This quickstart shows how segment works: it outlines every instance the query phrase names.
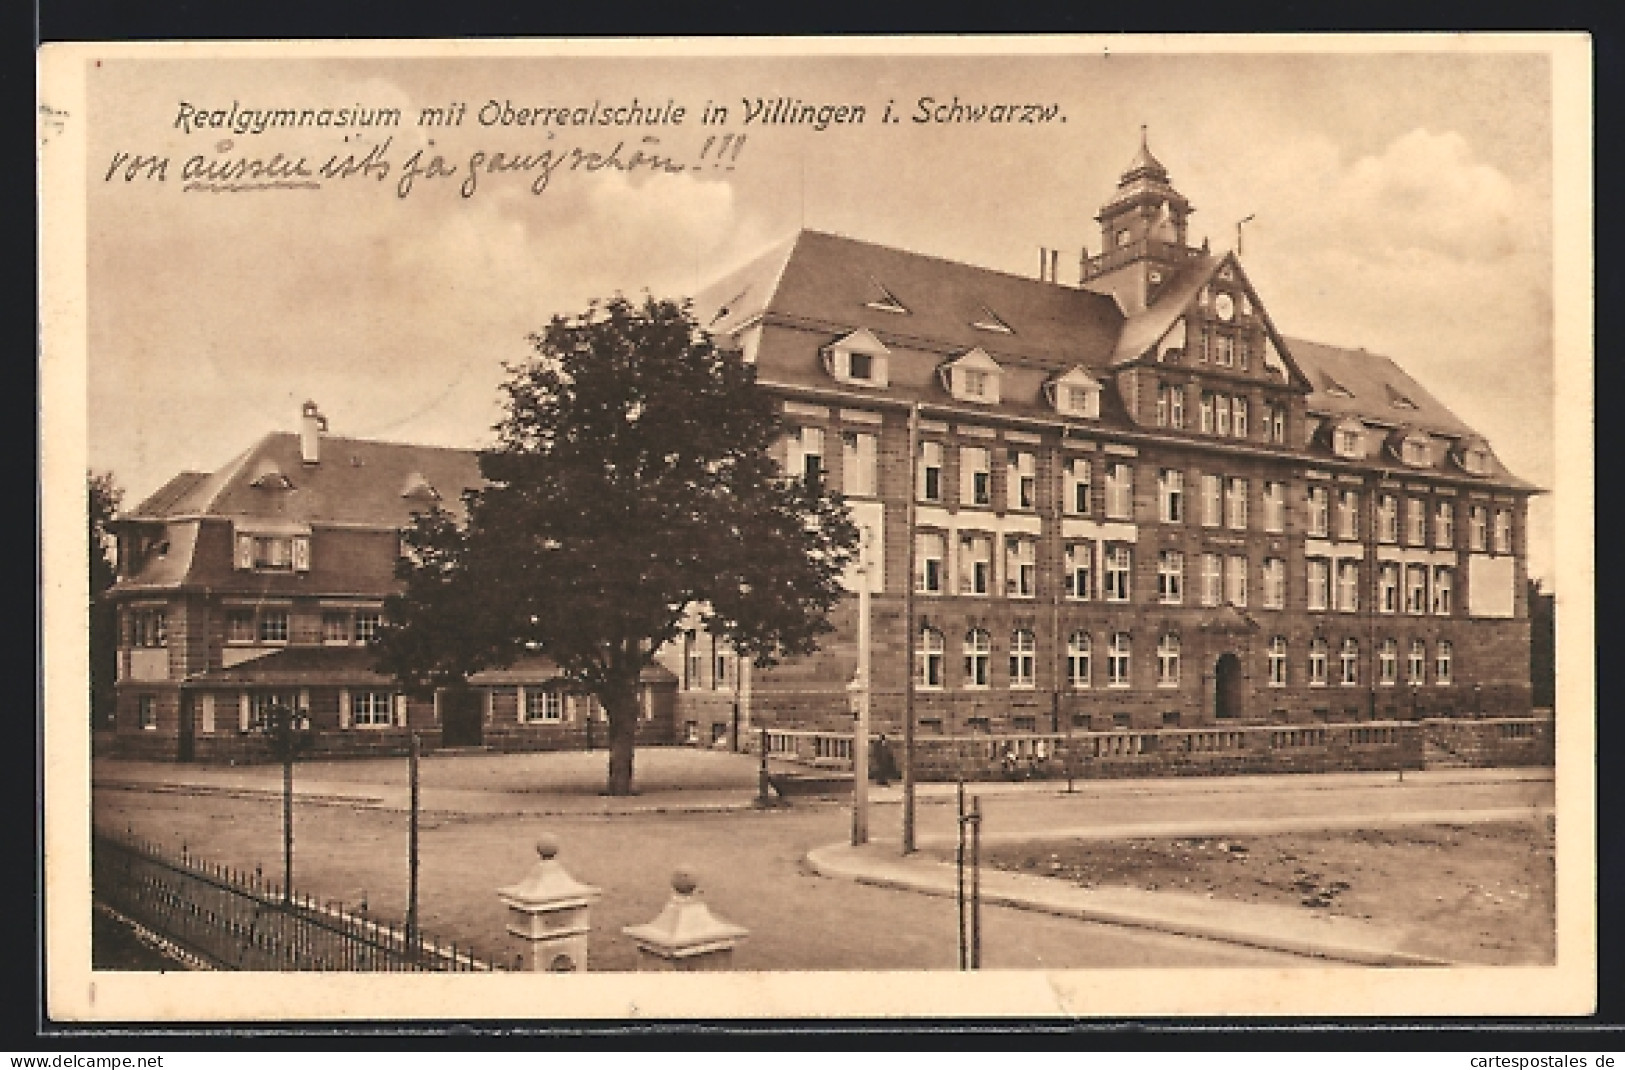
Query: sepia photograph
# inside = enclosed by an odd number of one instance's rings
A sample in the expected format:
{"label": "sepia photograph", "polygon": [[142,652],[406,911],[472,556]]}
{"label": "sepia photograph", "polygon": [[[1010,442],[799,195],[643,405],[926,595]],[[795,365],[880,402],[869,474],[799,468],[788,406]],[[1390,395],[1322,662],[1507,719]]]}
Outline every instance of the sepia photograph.
{"label": "sepia photograph", "polygon": [[1586,1014],[1596,1003],[1591,504],[1590,44],[1583,35],[1400,35],[233,43],[46,46],[40,67],[45,862],[47,1011],[60,1021],[1004,1016]]}

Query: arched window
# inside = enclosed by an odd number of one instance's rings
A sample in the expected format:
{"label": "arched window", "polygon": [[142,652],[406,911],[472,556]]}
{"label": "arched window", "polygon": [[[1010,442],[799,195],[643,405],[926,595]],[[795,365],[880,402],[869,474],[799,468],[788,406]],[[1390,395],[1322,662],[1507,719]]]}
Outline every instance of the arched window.
{"label": "arched window", "polygon": [[1340,683],[1345,686],[1357,685],[1359,681],[1359,644],[1357,640],[1352,638],[1346,638],[1342,645],[1340,657]]}
{"label": "arched window", "polygon": [[1392,685],[1397,682],[1398,672],[1398,645],[1396,640],[1389,638],[1383,640],[1379,646],[1379,682],[1384,685]]}
{"label": "arched window", "polygon": [[1282,636],[1275,636],[1270,641],[1268,648],[1268,682],[1271,687],[1286,687],[1288,676],[1288,646],[1286,638]]}
{"label": "arched window", "polygon": [[1108,654],[1108,687],[1128,687],[1130,682],[1131,639],[1128,633],[1118,632],[1111,637]]}
{"label": "arched window", "polygon": [[1071,688],[1087,688],[1091,686],[1091,653],[1092,645],[1090,635],[1083,631],[1076,631],[1068,639],[1068,677]]}
{"label": "arched window", "polygon": [[1157,677],[1158,687],[1175,687],[1179,685],[1180,669],[1180,642],[1178,634],[1166,633],[1160,638],[1157,649]]}
{"label": "arched window", "polygon": [[1408,678],[1411,683],[1425,683],[1426,663],[1426,645],[1424,640],[1417,639],[1411,644],[1408,662]]}
{"label": "arched window", "polygon": [[966,633],[964,642],[965,686],[969,688],[986,688],[989,684],[991,653],[991,636],[985,629],[973,628]]}
{"label": "arched window", "polygon": [[944,639],[941,632],[927,627],[922,631],[918,648],[919,686],[928,689],[940,689],[943,685],[945,650]]}
{"label": "arched window", "polygon": [[1018,629],[1012,632],[1009,661],[1010,673],[1010,687],[1015,688],[1031,688],[1035,686],[1035,653],[1036,645],[1034,632],[1024,629]]}
{"label": "arched window", "polygon": [[1317,637],[1311,641],[1309,649],[1308,671],[1309,683],[1313,686],[1326,685],[1327,678],[1328,645],[1326,639]]}

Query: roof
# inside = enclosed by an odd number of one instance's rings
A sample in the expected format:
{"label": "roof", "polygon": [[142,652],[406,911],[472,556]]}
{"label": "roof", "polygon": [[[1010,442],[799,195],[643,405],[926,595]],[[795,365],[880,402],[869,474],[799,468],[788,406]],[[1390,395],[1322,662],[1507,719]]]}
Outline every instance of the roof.
{"label": "roof", "polygon": [[[955,353],[982,346],[1004,366],[1015,360],[1054,370],[1081,363],[1102,367],[1113,349],[1124,318],[1112,298],[1090,291],[813,230],[803,230],[704,291],[695,302],[700,322],[715,333],[728,333],[763,314],[844,329],[867,328],[888,344],[911,339]],[[990,313],[1009,328],[1009,332],[974,327]],[[907,309],[906,314],[883,309],[889,299]]]}
{"label": "roof", "polygon": [[[306,524],[335,524],[399,528],[409,523],[413,513],[425,511],[432,498],[402,493],[421,480],[438,492],[442,506],[458,512],[463,491],[481,485],[476,451],[321,435],[319,463],[303,464],[298,434],[281,432],[268,435],[213,474],[183,472],[120,519],[151,520],[197,516],[248,517]],[[272,467],[292,485],[287,489],[255,485],[255,480]]]}
{"label": "roof", "polygon": [[1211,279],[1225,257],[1209,253],[1188,261],[1173,279],[1169,281],[1154,303],[1126,321],[1116,343],[1112,359],[1114,365],[1135,360],[1165,335],[1179,317],[1185,314],[1198,293]]}
{"label": "roof", "polygon": [[[1453,437],[1472,437],[1475,432],[1388,357],[1358,349],[1340,348],[1299,339],[1285,339],[1294,359],[1314,387],[1307,400],[1310,411],[1335,416],[1353,416],[1385,426],[1414,426],[1430,432]],[[1395,398],[1409,399],[1415,408],[1397,405]],[[1351,396],[1344,397],[1335,391],[1339,387]]]}
{"label": "roof", "polygon": [[[386,687],[397,684],[393,677],[375,669],[376,651],[364,646],[312,646],[285,647],[230,667],[213,671],[196,678],[193,682],[207,686],[216,684],[295,685],[356,685]],[[469,681],[474,686],[514,685],[544,682],[559,677],[558,665],[542,654],[523,655],[511,666],[486,670],[473,674]],[[641,670],[640,681],[647,684],[663,684],[675,681],[676,677],[664,667],[652,665]]]}

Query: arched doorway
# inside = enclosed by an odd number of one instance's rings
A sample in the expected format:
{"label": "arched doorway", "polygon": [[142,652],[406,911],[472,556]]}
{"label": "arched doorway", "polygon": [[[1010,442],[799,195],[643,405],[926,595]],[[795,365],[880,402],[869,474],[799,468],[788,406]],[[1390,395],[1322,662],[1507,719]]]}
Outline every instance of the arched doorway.
{"label": "arched doorway", "polygon": [[1234,652],[1224,652],[1217,660],[1214,672],[1215,687],[1214,710],[1216,719],[1235,718],[1241,716],[1243,703],[1243,682],[1241,661]]}

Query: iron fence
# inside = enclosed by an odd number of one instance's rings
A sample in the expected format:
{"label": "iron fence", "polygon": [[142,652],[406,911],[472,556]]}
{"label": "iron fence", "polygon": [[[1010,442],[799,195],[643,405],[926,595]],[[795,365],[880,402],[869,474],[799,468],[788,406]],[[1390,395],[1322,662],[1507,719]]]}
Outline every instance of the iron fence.
{"label": "iron fence", "polygon": [[259,876],[198,859],[183,851],[178,859],[151,842],[94,832],[92,848],[93,899],[166,938],[214,968],[247,971],[471,972],[503,969],[494,959],[478,957],[473,950],[371,919],[304,895],[285,896],[281,888]]}

